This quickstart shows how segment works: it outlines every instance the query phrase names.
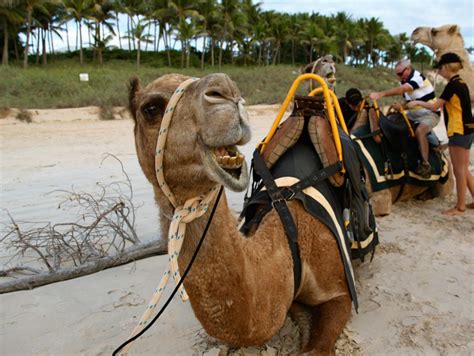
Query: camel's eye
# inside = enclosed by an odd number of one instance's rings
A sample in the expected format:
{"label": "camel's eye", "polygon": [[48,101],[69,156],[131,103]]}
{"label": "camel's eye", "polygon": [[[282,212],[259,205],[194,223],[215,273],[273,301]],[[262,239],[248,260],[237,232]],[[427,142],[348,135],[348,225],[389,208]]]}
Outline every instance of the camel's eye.
{"label": "camel's eye", "polygon": [[210,97],[221,98],[224,96],[221,93],[215,90],[212,90],[207,92],[204,94]]}
{"label": "camel's eye", "polygon": [[156,120],[158,118],[162,116],[167,104],[167,100],[161,96],[157,96],[152,98],[146,102],[142,105],[141,110],[145,119],[145,120],[150,121]]}

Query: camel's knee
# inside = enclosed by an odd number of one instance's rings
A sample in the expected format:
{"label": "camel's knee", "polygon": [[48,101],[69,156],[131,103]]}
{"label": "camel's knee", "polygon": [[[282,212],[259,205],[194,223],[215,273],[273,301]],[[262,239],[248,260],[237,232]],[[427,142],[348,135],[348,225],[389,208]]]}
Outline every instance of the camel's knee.
{"label": "camel's knee", "polygon": [[383,191],[377,192],[372,195],[370,199],[370,201],[375,216],[380,216],[389,215],[391,212],[392,202],[392,198],[391,194],[388,189]]}

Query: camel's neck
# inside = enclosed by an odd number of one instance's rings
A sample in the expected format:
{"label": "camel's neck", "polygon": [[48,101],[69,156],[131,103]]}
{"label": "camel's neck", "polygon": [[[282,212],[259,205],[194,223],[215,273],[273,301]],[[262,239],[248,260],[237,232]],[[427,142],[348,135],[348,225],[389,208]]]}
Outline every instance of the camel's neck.
{"label": "camel's neck", "polygon": [[[223,194],[197,257],[184,283],[186,290],[189,295],[194,312],[209,334],[231,343],[262,342],[278,330],[284,321],[293,296],[293,282],[292,263],[286,239],[273,223],[270,230],[261,229],[260,233],[250,238],[243,237],[237,229],[236,220],[227,205],[225,194]],[[195,251],[209,217],[210,206],[208,213],[187,225],[185,239],[179,260],[180,270],[183,274]],[[262,317],[254,315],[257,309]],[[278,312],[274,314],[276,304]],[[241,336],[246,334],[244,341]],[[264,320],[264,325],[259,324]]]}

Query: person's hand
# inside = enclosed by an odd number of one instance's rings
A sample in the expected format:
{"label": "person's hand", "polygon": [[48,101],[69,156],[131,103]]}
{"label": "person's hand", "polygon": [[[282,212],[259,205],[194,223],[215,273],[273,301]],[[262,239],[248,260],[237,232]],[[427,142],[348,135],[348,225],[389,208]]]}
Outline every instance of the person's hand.
{"label": "person's hand", "polygon": [[369,95],[370,99],[375,100],[377,100],[383,97],[382,93],[380,92],[371,92]]}

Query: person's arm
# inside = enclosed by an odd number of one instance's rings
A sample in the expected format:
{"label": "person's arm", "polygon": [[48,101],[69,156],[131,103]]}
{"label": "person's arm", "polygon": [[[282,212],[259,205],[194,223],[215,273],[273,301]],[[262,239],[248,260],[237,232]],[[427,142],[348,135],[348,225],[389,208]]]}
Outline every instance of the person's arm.
{"label": "person's arm", "polygon": [[371,92],[369,95],[372,100],[377,100],[383,97],[389,96],[402,95],[406,92],[408,92],[413,91],[413,87],[406,83],[405,84],[379,92]]}
{"label": "person's arm", "polygon": [[432,111],[436,111],[444,106],[445,102],[446,101],[440,98],[439,98],[434,102],[427,102],[418,100],[410,101],[407,105],[408,108],[415,108],[416,106],[420,106],[424,108]]}

